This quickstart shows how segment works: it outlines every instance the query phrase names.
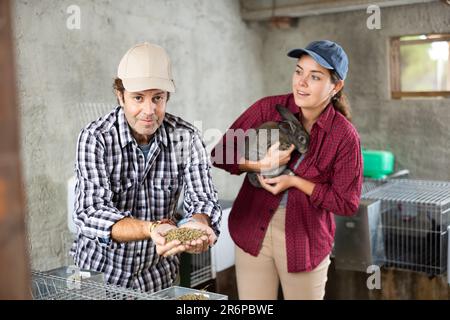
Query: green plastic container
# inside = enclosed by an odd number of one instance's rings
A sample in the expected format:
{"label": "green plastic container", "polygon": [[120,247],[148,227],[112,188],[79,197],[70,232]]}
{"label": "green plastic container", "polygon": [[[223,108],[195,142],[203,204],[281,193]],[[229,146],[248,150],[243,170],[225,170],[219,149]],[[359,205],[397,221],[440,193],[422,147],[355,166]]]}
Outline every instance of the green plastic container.
{"label": "green plastic container", "polygon": [[377,179],[382,179],[394,172],[394,156],[391,152],[387,151],[377,150],[367,150],[363,149],[362,151],[364,166],[363,175],[370,178]]}

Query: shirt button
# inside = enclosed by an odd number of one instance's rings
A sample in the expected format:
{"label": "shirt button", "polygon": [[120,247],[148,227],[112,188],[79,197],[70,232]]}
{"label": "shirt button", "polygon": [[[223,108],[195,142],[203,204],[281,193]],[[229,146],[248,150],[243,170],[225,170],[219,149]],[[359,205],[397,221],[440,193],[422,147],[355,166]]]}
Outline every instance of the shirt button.
{"label": "shirt button", "polygon": [[261,231],[265,231],[265,227],[260,227],[260,229]]}

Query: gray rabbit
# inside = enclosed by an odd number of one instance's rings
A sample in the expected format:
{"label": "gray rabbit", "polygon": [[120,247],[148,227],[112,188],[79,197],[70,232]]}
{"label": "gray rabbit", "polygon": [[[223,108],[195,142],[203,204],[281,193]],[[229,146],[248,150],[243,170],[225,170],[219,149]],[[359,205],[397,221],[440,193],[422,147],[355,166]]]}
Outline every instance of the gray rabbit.
{"label": "gray rabbit", "polygon": [[[278,141],[280,141],[279,150],[287,150],[293,144],[298,152],[302,154],[307,152],[309,144],[309,136],[300,122],[290,110],[278,104],[275,107],[280,114],[283,120],[280,122],[269,121],[264,123],[245,137],[245,145],[244,156],[247,160],[256,161],[261,160],[266,154],[269,148]],[[275,177],[284,174],[289,174],[293,173],[287,168],[286,164],[264,173],[264,177]],[[261,188],[256,173],[250,172],[247,174],[251,184],[255,187]]]}

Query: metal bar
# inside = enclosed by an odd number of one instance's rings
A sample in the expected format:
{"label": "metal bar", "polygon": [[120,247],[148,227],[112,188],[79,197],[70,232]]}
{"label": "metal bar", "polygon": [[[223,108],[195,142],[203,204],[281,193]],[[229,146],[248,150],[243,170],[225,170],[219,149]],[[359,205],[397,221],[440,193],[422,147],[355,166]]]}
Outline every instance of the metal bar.
{"label": "metal bar", "polygon": [[416,3],[426,3],[438,0],[383,0],[379,1],[359,0],[343,0],[339,1],[331,0],[312,1],[304,3],[293,1],[289,3],[285,4],[274,5],[270,2],[258,0],[241,0],[241,15],[244,20],[253,21],[264,20],[279,16],[284,17],[298,17],[334,13],[361,10],[366,10],[369,5],[376,5],[380,7],[389,7],[403,5],[408,5]]}

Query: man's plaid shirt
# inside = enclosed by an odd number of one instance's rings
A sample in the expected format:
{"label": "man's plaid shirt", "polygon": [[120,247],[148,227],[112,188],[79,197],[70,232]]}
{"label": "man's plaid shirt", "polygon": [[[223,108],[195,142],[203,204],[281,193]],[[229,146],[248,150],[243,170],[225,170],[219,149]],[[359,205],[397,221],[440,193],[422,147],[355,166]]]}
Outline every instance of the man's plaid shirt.
{"label": "man's plaid shirt", "polygon": [[126,217],[152,221],[171,217],[176,211],[179,196],[184,185],[184,213],[188,217],[195,213],[204,213],[210,216],[212,228],[218,236],[221,213],[216,190],[211,179],[209,157],[198,131],[195,127],[179,118],[166,113],[163,123],[153,136],[147,161],[132,135],[122,108],[119,106],[109,114],[91,123],[81,131],[78,140],[75,170],[77,178],[75,208],[73,215],[77,230],[77,236],[72,246],[71,253],[76,264],[81,268],[104,272],[108,283],[153,292],[170,286],[175,279],[179,261],[177,256],[165,258],[158,255],[152,240],[118,243],[111,239],[111,229],[116,222]]}

